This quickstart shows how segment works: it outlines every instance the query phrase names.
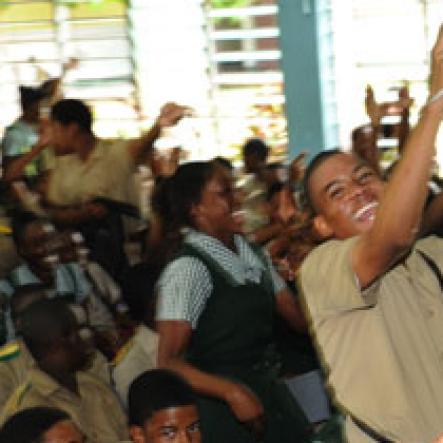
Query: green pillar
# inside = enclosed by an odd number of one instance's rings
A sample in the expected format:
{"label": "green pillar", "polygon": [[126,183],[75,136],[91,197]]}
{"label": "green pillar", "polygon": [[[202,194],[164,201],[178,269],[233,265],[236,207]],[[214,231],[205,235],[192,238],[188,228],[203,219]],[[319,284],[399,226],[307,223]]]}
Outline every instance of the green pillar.
{"label": "green pillar", "polygon": [[288,157],[292,158],[303,150],[310,152],[310,159],[318,152],[325,149],[336,147],[338,143],[338,130],[336,114],[333,47],[331,20],[331,8],[329,0],[279,0],[280,45],[282,53],[282,70],[284,75],[287,119],[289,136]]}

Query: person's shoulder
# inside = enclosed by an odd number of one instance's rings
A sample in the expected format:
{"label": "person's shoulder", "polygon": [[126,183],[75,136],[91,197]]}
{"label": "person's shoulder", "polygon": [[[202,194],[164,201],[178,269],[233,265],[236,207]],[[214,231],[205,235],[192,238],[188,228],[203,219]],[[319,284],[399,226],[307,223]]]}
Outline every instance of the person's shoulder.
{"label": "person's shoulder", "polygon": [[117,405],[118,401],[116,394],[113,389],[110,383],[105,382],[104,380],[97,376],[88,372],[84,372],[82,371],[77,373],[77,380],[80,392],[82,397],[93,398],[99,398],[106,403],[110,405]]}
{"label": "person's shoulder", "polygon": [[23,356],[23,351],[22,346],[19,342],[15,341],[6,344],[1,347],[0,348],[0,366],[1,368],[1,363],[9,362],[14,360],[18,360],[20,356]]}
{"label": "person's shoulder", "polygon": [[180,255],[167,264],[163,270],[161,274],[159,279],[159,283],[173,276],[183,275],[187,275],[190,273],[205,271],[207,268],[206,266],[200,258],[190,254],[184,250],[182,255]]}
{"label": "person's shoulder", "polygon": [[3,405],[2,410],[2,418],[6,416],[7,417],[12,415],[21,409],[27,406],[26,401],[28,400],[29,394],[32,390],[32,382],[28,380],[17,387],[7,400],[6,404]]}
{"label": "person's shoulder", "polygon": [[443,238],[440,237],[435,235],[431,235],[420,239],[416,241],[415,246],[414,244],[415,249],[430,249],[441,250],[443,253]]}
{"label": "person's shoulder", "polygon": [[120,349],[117,353],[112,363],[112,369],[114,376],[124,375],[127,371],[131,372],[135,369],[142,367],[146,370],[154,368],[157,363],[157,355],[159,339],[159,334],[141,323],[137,328],[133,336]]}
{"label": "person's shoulder", "polygon": [[332,239],[324,242],[317,246],[308,254],[303,263],[301,269],[302,274],[312,268],[315,270],[321,263],[332,263],[336,262],[335,258],[340,255],[349,251],[355,243],[358,237],[354,237],[349,239],[344,240]]}
{"label": "person's shoulder", "polygon": [[5,135],[9,133],[17,132],[21,132],[25,130],[31,130],[31,127],[23,121],[19,119],[17,119],[8,126],[5,129]]}
{"label": "person's shoulder", "polygon": [[321,289],[324,294],[333,286],[336,288],[350,287],[355,288],[356,277],[352,269],[351,260],[351,251],[359,237],[354,237],[343,240],[331,239],[313,249],[304,260],[300,270],[299,279],[303,291],[308,293],[312,290],[316,293]]}
{"label": "person's shoulder", "polygon": [[118,153],[122,151],[122,149],[124,153],[125,148],[131,140],[120,138],[100,138],[97,143],[96,149],[106,152],[107,154],[112,153]]}
{"label": "person's shoulder", "polygon": [[133,336],[118,350],[113,360],[112,361],[112,365],[114,369],[120,366],[124,360],[128,357],[129,353],[133,350],[136,343],[135,338],[135,336]]}
{"label": "person's shoulder", "polygon": [[[414,253],[416,251],[427,256],[433,260],[441,267],[443,267],[443,238],[433,235],[431,235],[418,240],[415,244],[413,249]],[[411,255],[414,256],[414,254]]]}
{"label": "person's shoulder", "polygon": [[79,385],[83,392],[93,395],[93,391],[103,391],[103,390],[107,392],[112,390],[111,386],[102,378],[95,373],[89,370],[87,371],[81,371],[77,372],[77,380]]}

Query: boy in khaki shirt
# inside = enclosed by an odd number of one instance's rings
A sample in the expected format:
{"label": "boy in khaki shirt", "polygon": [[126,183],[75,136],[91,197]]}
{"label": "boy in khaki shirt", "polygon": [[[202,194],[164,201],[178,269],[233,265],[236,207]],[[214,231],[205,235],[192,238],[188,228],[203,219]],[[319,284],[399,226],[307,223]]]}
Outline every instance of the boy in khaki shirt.
{"label": "boy in khaki shirt", "polygon": [[301,285],[313,330],[328,371],[329,381],[338,402],[348,413],[347,436],[350,442],[393,441],[407,443],[427,443],[443,432],[443,315],[442,293],[443,245],[441,240],[430,238],[417,241],[421,218],[427,194],[427,183],[433,163],[435,141],[443,113],[443,33],[442,29],[433,51],[430,98],[408,140],[401,160],[388,184],[384,184],[373,169],[355,156],[337,151],[326,151],[314,159],[306,172],[305,187],[307,197],[314,214],[313,223],[317,231],[326,241],[308,256],[301,270]]}
{"label": "boy in khaki shirt", "polygon": [[90,364],[92,355],[85,341],[85,328],[80,329],[67,303],[61,299],[49,299],[33,303],[23,314],[21,320],[21,331],[24,342],[38,365],[29,371],[27,381],[21,385],[9,399],[3,410],[2,422],[11,415],[20,410],[35,406],[46,406],[58,408],[68,413],[73,421],[86,436],[88,443],[114,443],[128,439],[126,417],[116,396],[109,386],[96,376],[84,372]]}

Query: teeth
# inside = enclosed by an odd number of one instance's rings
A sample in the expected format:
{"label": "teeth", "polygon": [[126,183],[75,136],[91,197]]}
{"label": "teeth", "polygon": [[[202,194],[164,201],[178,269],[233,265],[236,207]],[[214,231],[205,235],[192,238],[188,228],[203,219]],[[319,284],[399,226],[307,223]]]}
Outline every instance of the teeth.
{"label": "teeth", "polygon": [[358,210],[353,216],[354,219],[358,219],[364,215],[365,213],[366,212],[375,208],[378,206],[378,202],[374,201],[367,204]]}
{"label": "teeth", "polygon": [[50,254],[52,255],[48,255],[43,259],[45,263],[49,264],[50,265],[54,265],[58,263],[59,262],[59,258],[58,254]]}

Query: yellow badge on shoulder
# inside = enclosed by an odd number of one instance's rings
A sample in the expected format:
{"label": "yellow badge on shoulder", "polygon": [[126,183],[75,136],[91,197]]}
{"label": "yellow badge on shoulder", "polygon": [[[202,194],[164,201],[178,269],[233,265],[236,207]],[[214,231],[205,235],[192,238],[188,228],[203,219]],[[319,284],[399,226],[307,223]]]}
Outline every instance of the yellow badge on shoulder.
{"label": "yellow badge on shoulder", "polygon": [[19,355],[21,351],[20,346],[18,343],[10,343],[0,348],[0,362],[4,361],[3,362],[11,360],[15,358]]}
{"label": "yellow badge on shoulder", "polygon": [[9,227],[4,225],[0,225],[0,234],[9,235],[13,234],[12,233],[12,229]]}
{"label": "yellow badge on shoulder", "polygon": [[112,362],[112,366],[116,366],[122,361],[133,346],[134,342],[132,337],[131,339],[129,339],[127,343],[122,346],[117,352]]}

